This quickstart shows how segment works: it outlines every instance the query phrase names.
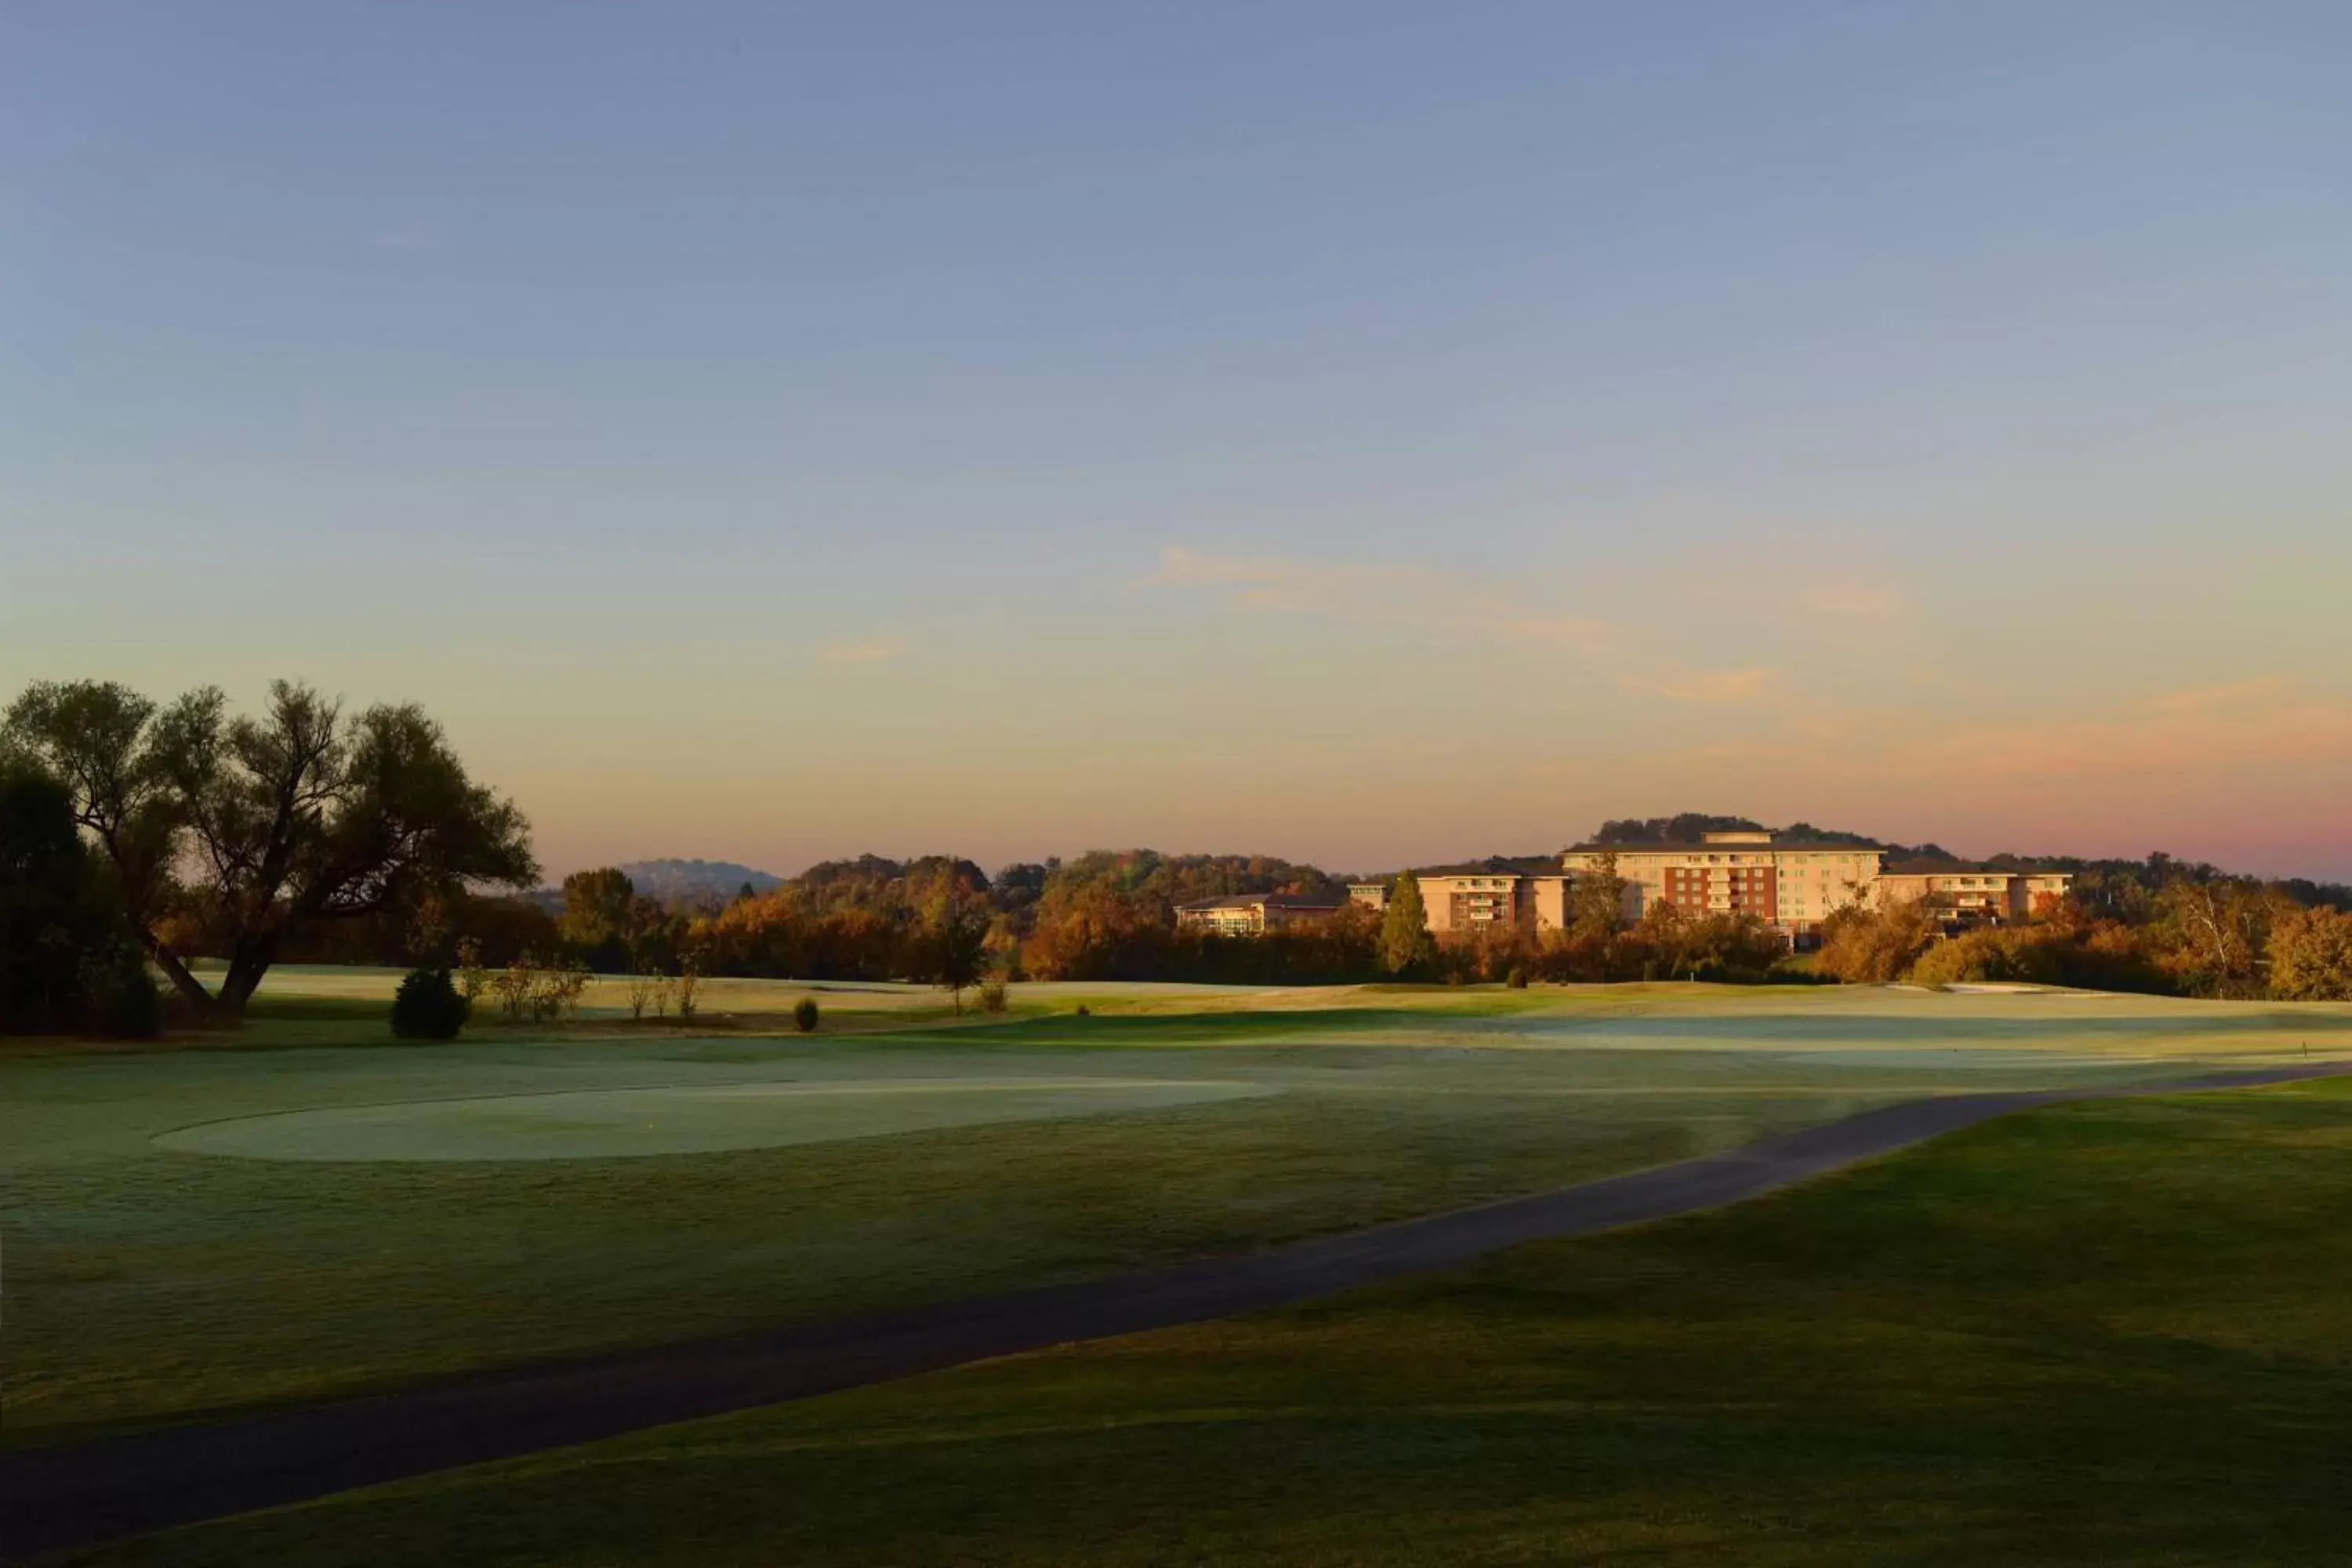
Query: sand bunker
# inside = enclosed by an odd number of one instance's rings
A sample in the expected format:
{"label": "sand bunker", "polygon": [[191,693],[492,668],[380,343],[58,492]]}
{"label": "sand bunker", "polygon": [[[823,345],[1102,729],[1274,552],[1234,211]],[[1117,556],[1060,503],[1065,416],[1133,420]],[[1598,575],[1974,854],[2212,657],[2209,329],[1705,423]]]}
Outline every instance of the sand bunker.
{"label": "sand bunker", "polygon": [[823,1142],[999,1122],[1164,1109],[1276,1093],[1271,1086],[1232,1081],[1075,1079],[875,1079],[742,1083],[563,1092],[320,1109],[198,1124],[163,1134],[153,1142],[169,1150],[254,1159],[324,1162],[448,1162],[577,1159],[715,1152]]}

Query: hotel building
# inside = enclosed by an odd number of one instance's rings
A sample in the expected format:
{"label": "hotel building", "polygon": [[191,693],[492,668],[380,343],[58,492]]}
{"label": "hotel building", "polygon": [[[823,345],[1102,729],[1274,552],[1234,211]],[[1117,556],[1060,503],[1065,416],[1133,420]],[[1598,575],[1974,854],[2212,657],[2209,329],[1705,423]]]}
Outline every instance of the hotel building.
{"label": "hotel building", "polygon": [[[1507,923],[1533,932],[1567,927],[1574,883],[1612,858],[1623,887],[1622,918],[1630,924],[1661,903],[1691,916],[1745,913],[1776,928],[1796,945],[1809,945],[1831,913],[1853,904],[1885,909],[1905,901],[1926,900],[1938,911],[1947,929],[2023,921],[2034,912],[2037,900],[2063,896],[2072,879],[2069,873],[1936,861],[1888,865],[1883,849],[1838,842],[1784,840],[1768,830],[1710,832],[1695,843],[1578,846],[1563,853],[1558,863],[1498,858],[1417,873],[1431,931],[1443,935]],[[1382,884],[1356,884],[1350,898],[1384,908],[1388,890]]]}
{"label": "hotel building", "polygon": [[1196,930],[1223,936],[1253,936],[1328,920],[1347,905],[1341,900],[1286,894],[1246,894],[1209,899],[1178,905],[1175,911],[1178,929]]}
{"label": "hotel building", "polygon": [[1697,843],[1577,847],[1564,853],[1562,865],[1572,872],[1589,871],[1613,853],[1617,874],[1625,883],[1625,919],[1635,921],[1654,904],[1667,903],[1687,915],[1748,913],[1796,937],[1810,935],[1829,914],[1843,905],[1874,900],[1884,851],[1833,842],[1783,841],[1767,830],[1709,832]]}

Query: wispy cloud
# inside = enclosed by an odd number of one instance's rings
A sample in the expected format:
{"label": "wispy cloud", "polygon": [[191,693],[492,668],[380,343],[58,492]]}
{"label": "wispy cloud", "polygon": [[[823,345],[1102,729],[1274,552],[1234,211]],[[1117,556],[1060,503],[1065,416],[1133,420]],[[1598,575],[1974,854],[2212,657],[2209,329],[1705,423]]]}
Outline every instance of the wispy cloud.
{"label": "wispy cloud", "polygon": [[[1786,767],[1809,772],[1817,765],[1822,743],[1847,745],[1853,756],[1866,755],[1874,780],[1900,784],[1917,802],[1956,794],[1974,801],[2037,784],[2100,780],[2116,789],[2118,805],[2129,792],[2191,790],[2206,786],[2235,792],[2276,787],[2294,795],[2326,791],[2326,781],[2352,774],[2352,701],[2300,690],[2289,680],[2274,679],[2195,689],[2014,724],[1954,722],[1935,714],[1906,711],[1855,713],[1853,727],[1843,734],[1816,738],[1802,726],[1733,742],[1709,759],[1765,773]],[[1685,763],[1696,754],[1676,752],[1671,760]]]}
{"label": "wispy cloud", "polygon": [[1701,555],[1685,560],[1664,577],[1628,584],[1628,597],[1657,616],[1701,612],[1708,625],[1748,639],[1770,639],[1784,658],[1796,661],[1825,650],[1883,647],[1900,643],[1905,622],[1932,611],[1890,576],[1853,565],[1821,565],[1811,553],[1792,552],[1775,556],[1719,560]]}
{"label": "wispy cloud", "polygon": [[1814,616],[1862,621],[1885,621],[1899,618],[1915,608],[1909,596],[1890,584],[1860,577],[1844,577],[1811,584],[1802,593],[1799,601],[1805,611]]}
{"label": "wispy cloud", "polygon": [[1615,638],[1617,629],[1601,617],[1530,605],[1522,598],[1428,566],[1380,563],[1334,565],[1269,557],[1223,556],[1174,546],[1162,550],[1160,568],[1139,581],[1141,587],[1225,590],[1227,603],[1236,610],[1297,614],[1372,621],[1433,632],[1536,643],[1582,654],[1596,654]]}
{"label": "wispy cloud", "polygon": [[2221,684],[2195,686],[2179,689],[2149,699],[2145,705],[2150,712],[2172,714],[2194,713],[2210,710],[2265,703],[2284,694],[2291,685],[2284,678],[2273,676]]}
{"label": "wispy cloud", "polygon": [[1307,569],[1276,558],[1247,559],[1203,553],[1176,545],[1162,549],[1160,568],[1140,581],[1146,586],[1225,586],[1279,582],[1303,575]]}
{"label": "wispy cloud", "polygon": [[1769,695],[1775,671],[1767,667],[1751,667],[1735,669],[1704,670],[1665,677],[1624,676],[1619,681],[1626,689],[1660,695],[1683,702],[1707,705],[1732,705],[1756,702]]}
{"label": "wispy cloud", "polygon": [[880,637],[861,641],[834,644],[824,648],[821,653],[822,662],[833,666],[844,666],[881,661],[895,658],[902,649],[897,638]]}
{"label": "wispy cloud", "polygon": [[2299,693],[2289,679],[2274,678],[2178,690],[2137,705],[2035,725],[1986,729],[1919,740],[1894,761],[1915,771],[1990,778],[2100,775],[2117,779],[2237,775],[2252,767],[2291,778],[2306,770],[2352,763],[2352,705],[2337,699]]}

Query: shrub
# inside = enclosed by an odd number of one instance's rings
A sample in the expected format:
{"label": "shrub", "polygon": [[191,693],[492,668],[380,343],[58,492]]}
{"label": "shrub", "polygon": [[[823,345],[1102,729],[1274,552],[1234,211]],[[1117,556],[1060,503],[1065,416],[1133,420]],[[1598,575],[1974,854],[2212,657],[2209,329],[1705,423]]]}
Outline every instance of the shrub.
{"label": "shrub", "polygon": [[820,1015],[819,1005],[814,998],[803,996],[794,1007],[793,1016],[795,1027],[800,1033],[810,1033],[815,1031],[819,1024]]}
{"label": "shrub", "polygon": [[1823,985],[1838,984],[1834,978],[1820,972],[1811,954],[1792,954],[1785,956],[1774,963],[1765,975],[1765,983],[1772,984]]}
{"label": "shrub", "polygon": [[507,968],[490,976],[488,983],[490,993],[497,997],[505,1020],[510,1024],[520,1024],[526,1019],[541,965],[535,954],[526,952],[519,954]]}
{"label": "shrub", "polygon": [[1006,1012],[1009,1005],[1008,986],[1003,979],[990,979],[980,987],[979,997],[981,1008],[984,1013],[1000,1015]]}
{"label": "shrub", "polygon": [[146,1037],[160,1032],[163,1010],[140,950],[108,897],[98,862],[79,839],[70,795],[66,786],[38,771],[10,762],[6,746],[0,743],[0,1034],[77,1031],[121,1037]]}
{"label": "shrub", "polygon": [[625,989],[633,1020],[641,1020],[646,1011],[661,991],[660,977],[645,973],[633,973],[627,978]]}
{"label": "shrub", "polygon": [[2268,943],[2273,994],[2286,1000],[2352,1000],[2352,915],[2322,907],[2295,911],[2276,922]]}
{"label": "shrub", "polygon": [[152,1039],[163,1031],[164,1005],[140,952],[126,942],[108,948],[84,961],[80,980],[87,1032],[97,1037],[121,1039]]}
{"label": "shrub", "polygon": [[1931,910],[1914,901],[1884,910],[1854,906],[1836,910],[1822,923],[1822,944],[1815,957],[1819,973],[1850,984],[1886,983],[1903,976],[1940,936]]}
{"label": "shrub", "polygon": [[1081,1017],[1091,1016],[1090,1007],[1085,1004],[1079,1004],[1076,1009],[1076,1016]]}
{"label": "shrub", "polygon": [[478,938],[468,936],[459,940],[456,945],[458,984],[461,994],[469,1006],[488,989],[490,983],[489,970],[483,961],[483,947]]}
{"label": "shrub", "polygon": [[1529,983],[1528,972],[1525,966],[1515,964],[1507,972],[1505,981],[1506,987],[1512,989],[1527,989]]}
{"label": "shrub", "polygon": [[396,991],[390,1015],[392,1032],[398,1038],[450,1040],[457,1037],[470,1012],[470,1003],[459,991],[447,966],[427,966],[415,970],[404,978]]}
{"label": "shrub", "polygon": [[2053,984],[2060,979],[2061,968],[2053,942],[2038,932],[1986,928],[1935,943],[1912,965],[1907,977],[1916,984],[1942,984],[1992,982]]}

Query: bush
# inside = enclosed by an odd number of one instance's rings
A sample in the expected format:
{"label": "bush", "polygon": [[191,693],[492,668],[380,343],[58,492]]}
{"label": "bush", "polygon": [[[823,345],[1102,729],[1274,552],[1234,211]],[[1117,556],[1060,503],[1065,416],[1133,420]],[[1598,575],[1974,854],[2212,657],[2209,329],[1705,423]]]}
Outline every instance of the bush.
{"label": "bush", "polygon": [[1515,964],[1507,971],[1505,980],[1506,988],[1516,989],[1525,989],[1528,987],[1529,979],[1528,969],[1523,965]]}
{"label": "bush", "polygon": [[446,966],[419,967],[404,977],[397,990],[390,1012],[392,1033],[398,1038],[448,1040],[457,1037],[470,1014],[470,1004],[459,992]]}
{"label": "bush", "polygon": [[1811,954],[1791,954],[1776,961],[1765,974],[1765,983],[1770,984],[1826,985],[1838,984],[1835,979],[1820,972]]}
{"label": "bush", "polygon": [[2057,984],[2062,972],[2055,942],[2039,932],[1985,928],[1948,939],[1931,946],[1912,966],[1907,976],[1916,984],[1939,984],[1982,983]]}
{"label": "bush", "polygon": [[820,1020],[819,1005],[814,998],[803,996],[795,1005],[793,1016],[795,1027],[800,1033],[810,1033],[815,1031]]}
{"label": "bush", "polygon": [[2325,1001],[2352,1000],[2352,916],[2323,907],[2296,911],[2276,922],[2269,942],[2273,994],[2287,1000]]}
{"label": "bush", "polygon": [[139,948],[108,895],[98,862],[79,839],[69,791],[45,773],[9,762],[0,746],[0,1034],[77,1032],[120,1037],[149,1037],[161,1031],[163,1010]]}
{"label": "bush", "polygon": [[119,1039],[152,1039],[163,1031],[164,1005],[142,954],[126,942],[85,961],[80,977],[87,1032],[97,1037]]}
{"label": "bush", "polygon": [[990,979],[980,987],[979,999],[982,1010],[985,1013],[1001,1015],[1007,1011],[1009,1004],[1008,986],[1003,979]]}
{"label": "bush", "polygon": [[1841,908],[1822,923],[1822,944],[1814,959],[1818,973],[1851,984],[1887,983],[1902,977],[1939,938],[1940,931],[1930,910],[1915,901],[1883,910],[1862,907]]}

